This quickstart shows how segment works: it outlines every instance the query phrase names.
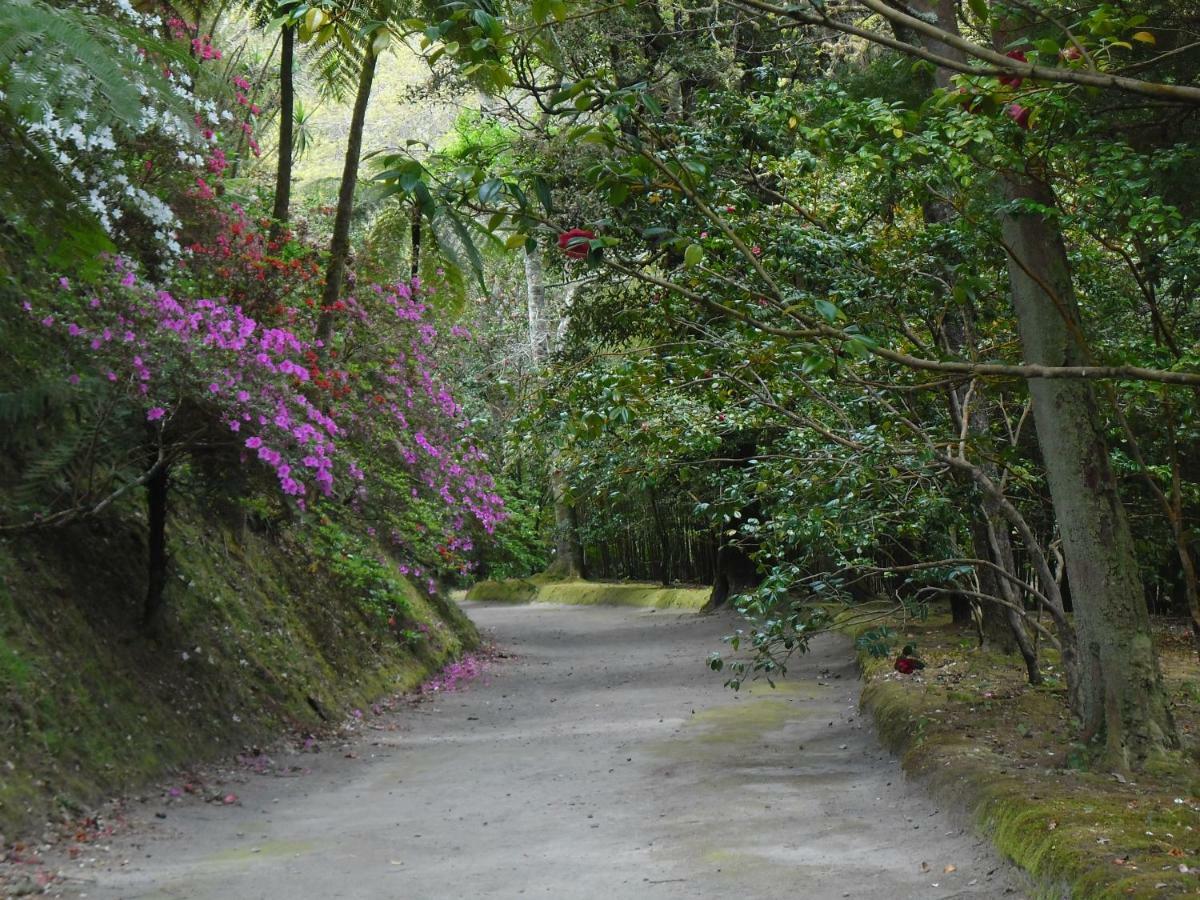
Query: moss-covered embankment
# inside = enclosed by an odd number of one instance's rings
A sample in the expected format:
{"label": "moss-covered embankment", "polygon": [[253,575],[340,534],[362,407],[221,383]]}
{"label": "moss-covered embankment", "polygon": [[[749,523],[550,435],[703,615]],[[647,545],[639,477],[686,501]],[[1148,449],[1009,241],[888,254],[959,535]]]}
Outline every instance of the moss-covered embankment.
{"label": "moss-covered embankment", "polygon": [[711,587],[665,587],[646,583],[626,582],[598,582],[570,579],[557,579],[550,576],[536,575],[529,578],[479,582],[471,587],[466,596],[470,601],[521,603],[531,602],[582,605],[638,606],[663,609],[701,610],[711,594]]}
{"label": "moss-covered embankment", "polygon": [[997,848],[1037,879],[1036,897],[1096,899],[1193,895],[1200,891],[1200,780],[1194,772],[1194,739],[1200,706],[1195,685],[1195,663],[1188,647],[1162,646],[1171,704],[1190,747],[1146,772],[1137,775],[1088,770],[1065,701],[1065,690],[1052,652],[1045,652],[1046,685],[1034,688],[1025,683],[1018,660],[976,648],[971,632],[942,619],[902,624],[905,641],[915,642],[927,667],[916,676],[902,676],[892,669],[892,659],[859,654],[865,681],[861,706],[874,717],[882,741],[901,757],[905,771],[921,780],[945,802],[965,811]]}
{"label": "moss-covered embankment", "polygon": [[339,530],[333,523],[302,531],[285,524],[246,525],[240,515],[221,518],[179,502],[174,508],[168,526],[170,566],[164,614],[151,635],[139,627],[145,588],[145,525],[130,513],[100,523],[0,540],[0,828],[9,835],[65,818],[106,797],[138,788],[178,766],[214,759],[234,749],[278,736],[282,730],[314,728],[385,695],[414,686],[446,659],[478,641],[472,626],[452,603],[424,595],[403,579],[380,549]]}

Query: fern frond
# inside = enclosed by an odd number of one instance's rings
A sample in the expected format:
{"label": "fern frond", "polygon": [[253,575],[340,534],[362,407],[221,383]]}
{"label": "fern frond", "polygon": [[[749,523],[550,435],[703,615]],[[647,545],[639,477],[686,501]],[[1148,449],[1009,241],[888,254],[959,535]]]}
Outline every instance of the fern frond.
{"label": "fern frond", "polygon": [[67,471],[83,447],[90,443],[91,429],[73,428],[68,430],[53,444],[41,452],[36,460],[27,466],[20,482],[11,494],[18,504],[27,507],[49,490],[60,491],[69,486]]}
{"label": "fern frond", "polygon": [[60,379],[41,381],[14,391],[0,392],[0,443],[5,444],[12,442],[21,430],[33,423],[44,421],[56,407],[60,407],[72,389]]}

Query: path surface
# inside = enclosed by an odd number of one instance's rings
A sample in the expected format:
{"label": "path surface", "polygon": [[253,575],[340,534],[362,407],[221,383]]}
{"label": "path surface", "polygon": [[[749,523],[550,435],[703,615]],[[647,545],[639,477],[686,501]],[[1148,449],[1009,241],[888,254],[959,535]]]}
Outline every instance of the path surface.
{"label": "path surface", "polygon": [[702,663],[731,621],[641,609],[468,606],[469,612],[515,658],[499,664],[486,683],[397,714],[394,731],[370,732],[349,760],[340,751],[321,754],[312,774],[302,778],[255,777],[238,789],[242,805],[173,807],[145,807],[146,824],[115,843],[111,863],[82,869],[67,896],[95,898],[221,898],[225,900],[394,900],[543,897],[555,900],[674,900],[678,898],[873,898],[1022,897],[1014,873],[911,787],[856,713],[858,683],[843,640],[821,638],[784,687],[731,693]]}

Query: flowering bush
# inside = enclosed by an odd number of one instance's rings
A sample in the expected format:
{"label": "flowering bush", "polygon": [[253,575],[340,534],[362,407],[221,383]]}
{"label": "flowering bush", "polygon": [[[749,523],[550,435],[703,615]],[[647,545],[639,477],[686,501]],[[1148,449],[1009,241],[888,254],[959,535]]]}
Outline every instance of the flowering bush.
{"label": "flowering bush", "polygon": [[[212,40],[178,17],[163,21],[111,0],[109,13],[135,28],[114,29],[113,43],[139,76],[131,118],[90,115],[88,102],[98,89],[83,76],[76,86],[84,101],[76,107],[57,95],[20,106],[20,122],[52,154],[120,253],[106,254],[99,277],[83,266],[26,299],[27,325],[45,338],[30,343],[65,349],[66,381],[87,388],[96,408],[97,442],[112,444],[111,466],[51,512],[34,511],[34,522],[58,521],[89,508],[118,487],[145,483],[147,457],[166,467],[203,452],[250,473],[268,473],[282,498],[297,514],[391,541],[402,573],[432,592],[438,576],[468,568],[476,537],[491,532],[505,514],[481,452],[471,439],[468,418],[438,374],[440,357],[471,337],[463,329],[440,327],[426,288],[416,282],[368,286],[323,311],[318,247],[290,233],[268,235],[268,222],[225,200],[222,185],[237,154],[258,152],[253,126],[259,110],[247,77],[212,73],[223,54]],[[370,566],[378,610],[391,609],[393,588]],[[334,347],[313,338],[320,315],[332,315],[337,327]],[[329,551],[349,558],[377,551],[366,541]],[[90,451],[81,471],[98,468]],[[96,13],[75,11],[81,22]],[[28,75],[16,64],[12,77]]]}
{"label": "flowering bush", "polygon": [[[90,217],[113,245],[160,265],[179,257],[183,249],[179,234],[185,225],[178,203],[192,186],[201,197],[210,191],[204,177],[221,174],[227,166],[231,136],[242,142],[244,131],[254,152],[253,123],[257,109],[242,89],[245,79],[235,75],[230,83],[210,68],[223,57],[208,36],[194,36],[194,28],[177,17],[164,21],[160,16],[135,10],[128,0],[107,0],[92,6],[63,10],[43,7],[43,16],[58,16],[58,25],[46,31],[48,37],[72,27],[80,44],[42,40],[42,46],[17,55],[9,67],[0,66],[0,113],[10,116],[24,138],[9,149],[25,154],[22,163],[35,173],[52,166],[74,209]],[[244,116],[233,113],[239,105],[250,110]]]}
{"label": "flowering bush", "polygon": [[[433,499],[441,537],[438,552],[444,561],[471,551],[472,540],[462,532],[473,522],[490,533],[504,513],[490,476],[481,470],[485,455],[466,438],[466,422],[451,392],[436,376],[432,354],[442,332],[429,319],[430,310],[419,283],[375,287],[339,303],[345,328],[392,338],[368,354],[360,347],[349,364],[339,366],[333,349],[323,358],[324,347],[304,336],[312,332],[312,316],[290,307],[276,324],[261,323],[225,298],[188,298],[143,282],[124,260],[113,260],[114,283],[106,290],[75,294],[66,278],[60,281],[60,298],[53,309],[26,307],[45,327],[59,330],[73,343],[78,369],[67,376],[76,384],[87,367],[144,408],[146,421],[177,435],[200,419],[221,422],[228,442],[239,445],[243,461],[271,469],[281,489],[303,511],[315,496],[344,495],[369,519],[367,472],[354,450],[383,440],[393,453],[392,461],[408,472],[406,501]],[[395,503],[398,484],[394,478],[380,488]],[[447,336],[461,340],[467,333],[452,327]]]}

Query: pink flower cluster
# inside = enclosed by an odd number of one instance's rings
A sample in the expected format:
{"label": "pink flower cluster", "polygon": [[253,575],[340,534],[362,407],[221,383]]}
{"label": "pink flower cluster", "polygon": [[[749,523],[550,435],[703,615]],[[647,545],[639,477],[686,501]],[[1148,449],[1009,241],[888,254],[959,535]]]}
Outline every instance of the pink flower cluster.
{"label": "pink flower cluster", "polygon": [[352,458],[338,464],[338,441],[352,431],[366,447],[382,442],[394,447],[414,477],[412,495],[437,500],[444,513],[444,541],[438,549],[446,563],[474,546],[463,533],[470,518],[490,533],[504,517],[504,505],[484,467],[486,456],[465,437],[467,421],[448,388],[437,377],[429,354],[440,333],[426,318],[428,306],[418,298],[419,284],[371,289],[372,310],[350,297],[345,304],[353,321],[368,327],[379,326],[372,313],[388,312],[402,324],[397,336],[408,334],[407,352],[356,366],[355,373],[319,367],[321,345],[297,334],[295,326],[312,324],[292,308],[282,324],[264,325],[224,298],[188,298],[143,283],[120,258],[113,262],[117,284],[90,296],[78,297],[64,278],[60,283],[61,302],[51,312],[25,307],[48,328],[58,328],[108,381],[117,382],[145,409],[146,420],[170,428],[173,417],[185,412],[221,422],[247,462],[256,461],[272,469],[282,491],[302,508],[315,491],[328,497],[342,478],[356,507],[368,498],[369,474]]}
{"label": "pink flower cluster", "polygon": [[461,690],[469,683],[484,674],[490,661],[489,654],[468,653],[445,667],[436,675],[421,685],[419,692],[424,695],[455,692]]}
{"label": "pink flower cluster", "polygon": [[211,36],[205,35],[202,37],[193,38],[191,42],[193,52],[196,57],[203,61],[222,59],[222,52],[213,45]]}

